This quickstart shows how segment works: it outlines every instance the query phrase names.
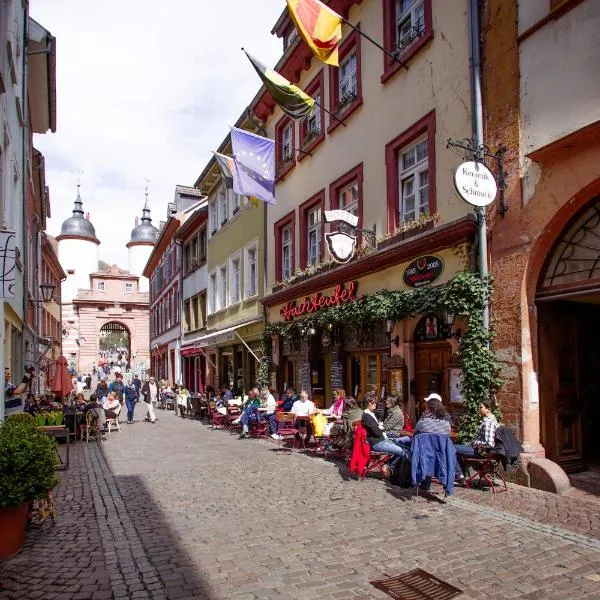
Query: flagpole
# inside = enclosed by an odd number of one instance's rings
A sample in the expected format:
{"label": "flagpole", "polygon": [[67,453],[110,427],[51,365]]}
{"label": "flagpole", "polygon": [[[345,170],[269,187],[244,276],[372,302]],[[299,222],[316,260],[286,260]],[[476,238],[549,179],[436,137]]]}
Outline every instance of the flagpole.
{"label": "flagpole", "polygon": [[408,70],[408,65],[404,62],[398,59],[397,56],[389,51],[364,32],[359,28],[354,25],[340,15],[338,15],[342,22],[343,22],[364,37],[383,52],[401,66]]}
{"label": "flagpole", "polygon": [[327,109],[321,104],[319,103],[313,98],[315,104],[332,117],[339,123],[343,126],[347,127],[346,123],[335,115],[335,114]]}
{"label": "flagpole", "polygon": [[[305,155],[311,156],[312,158],[312,153],[305,151],[299,148],[292,148],[292,150],[299,152]],[[273,140],[276,145],[280,146],[284,145],[282,143],[277,141],[278,140]]]}

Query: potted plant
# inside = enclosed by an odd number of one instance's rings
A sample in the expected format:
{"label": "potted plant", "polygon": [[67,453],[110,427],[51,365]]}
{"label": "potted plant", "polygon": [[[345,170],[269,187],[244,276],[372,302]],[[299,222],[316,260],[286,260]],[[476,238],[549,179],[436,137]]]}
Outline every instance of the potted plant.
{"label": "potted plant", "polygon": [[8,558],[23,546],[28,503],[37,498],[45,498],[57,482],[54,472],[56,452],[56,442],[39,429],[34,418],[26,413],[9,416],[4,423],[0,424],[0,532],[0,561]]}

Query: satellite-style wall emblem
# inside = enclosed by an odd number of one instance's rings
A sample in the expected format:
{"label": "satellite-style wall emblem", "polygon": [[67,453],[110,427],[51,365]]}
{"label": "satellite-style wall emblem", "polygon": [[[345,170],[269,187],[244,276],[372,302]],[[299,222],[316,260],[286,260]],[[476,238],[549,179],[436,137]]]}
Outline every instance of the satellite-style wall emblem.
{"label": "satellite-style wall emblem", "polygon": [[357,245],[357,233],[362,233],[369,244],[375,246],[375,239],[374,231],[365,230],[358,227],[359,217],[345,210],[337,209],[336,210],[324,211],[325,222],[329,223],[338,222],[338,230],[325,235],[329,251],[333,259],[339,263],[347,263],[354,257]]}

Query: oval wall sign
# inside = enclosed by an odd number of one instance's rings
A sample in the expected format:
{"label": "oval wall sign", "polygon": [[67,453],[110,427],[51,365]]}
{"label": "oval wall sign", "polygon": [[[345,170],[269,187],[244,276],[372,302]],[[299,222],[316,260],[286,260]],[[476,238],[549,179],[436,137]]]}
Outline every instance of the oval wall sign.
{"label": "oval wall sign", "polygon": [[455,187],[458,193],[465,201],[474,206],[481,207],[485,207],[494,201],[497,193],[497,185],[494,176],[488,168],[482,163],[474,161],[469,161],[461,164],[456,170],[454,176]]}
{"label": "oval wall sign", "polygon": [[428,255],[413,260],[406,268],[404,272],[403,279],[405,284],[411,287],[416,288],[422,287],[430,284],[437,280],[443,271],[443,260],[436,256]]}

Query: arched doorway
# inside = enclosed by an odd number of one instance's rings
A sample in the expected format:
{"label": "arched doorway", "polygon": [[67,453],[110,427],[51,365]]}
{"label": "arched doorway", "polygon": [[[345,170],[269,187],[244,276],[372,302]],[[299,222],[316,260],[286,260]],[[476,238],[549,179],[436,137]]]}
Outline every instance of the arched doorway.
{"label": "arched doorway", "polygon": [[111,321],[102,326],[99,333],[99,364],[105,363],[110,365],[111,363],[116,364],[120,361],[130,365],[131,359],[131,337],[129,329],[121,323],[116,321]]}
{"label": "arched doorway", "polygon": [[416,325],[414,336],[415,348],[415,398],[417,415],[421,413],[425,408],[423,399],[429,394],[433,392],[440,394],[447,405],[449,401],[449,368],[452,357],[452,347],[446,337],[443,324],[440,316],[434,313],[430,313],[423,316]]}
{"label": "arched doorway", "polygon": [[600,437],[594,434],[600,424],[600,294],[600,197],[596,197],[566,224],[546,262],[538,282],[536,301],[538,312],[538,349],[539,353],[541,440],[548,457],[556,462],[567,472],[577,472],[585,469],[591,464],[600,462]]}

